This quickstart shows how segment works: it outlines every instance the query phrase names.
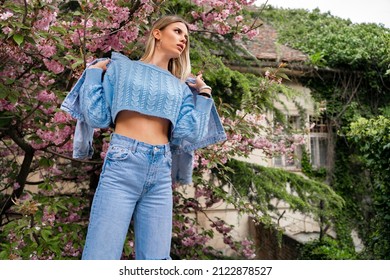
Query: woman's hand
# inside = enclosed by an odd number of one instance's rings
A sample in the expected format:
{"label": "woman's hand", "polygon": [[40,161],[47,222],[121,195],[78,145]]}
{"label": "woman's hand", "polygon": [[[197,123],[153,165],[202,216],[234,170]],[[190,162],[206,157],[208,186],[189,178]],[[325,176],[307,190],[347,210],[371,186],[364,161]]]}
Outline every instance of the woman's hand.
{"label": "woman's hand", "polygon": [[105,59],[107,60],[103,60],[96,63],[88,67],[90,69],[95,68],[99,68],[103,70],[104,71],[108,70],[107,69],[107,65],[110,61],[110,59]]}
{"label": "woman's hand", "polygon": [[199,92],[206,93],[210,95],[211,95],[211,88],[208,86],[206,84],[203,79],[202,75],[203,75],[201,71],[199,71],[197,75],[198,76],[192,76],[195,80],[195,82],[193,83],[188,83],[189,85],[190,86],[194,88]]}

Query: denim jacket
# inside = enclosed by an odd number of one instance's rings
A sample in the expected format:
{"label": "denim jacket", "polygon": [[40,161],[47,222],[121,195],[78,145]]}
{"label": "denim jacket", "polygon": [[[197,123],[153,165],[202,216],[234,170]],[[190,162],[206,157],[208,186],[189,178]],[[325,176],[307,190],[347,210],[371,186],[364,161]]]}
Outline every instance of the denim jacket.
{"label": "denim jacket", "polygon": [[[226,139],[226,135],[214,104],[212,103],[207,129],[207,133],[199,141],[192,143],[182,139],[171,139],[172,159],[172,175],[173,181],[184,184],[188,184],[192,182],[192,175],[193,155],[195,150],[222,141]],[[85,80],[86,72],[85,70],[82,75],[67,96],[61,105],[61,109],[67,112],[77,120],[73,143],[73,157],[80,159],[91,158],[93,153],[93,148],[92,144],[93,140],[94,128],[85,119],[83,107],[81,103],[80,93]],[[190,88],[193,93],[194,103],[198,97],[197,92],[192,88]],[[95,63],[103,59],[97,59],[91,63]],[[122,59],[122,55],[116,54],[119,59]]]}

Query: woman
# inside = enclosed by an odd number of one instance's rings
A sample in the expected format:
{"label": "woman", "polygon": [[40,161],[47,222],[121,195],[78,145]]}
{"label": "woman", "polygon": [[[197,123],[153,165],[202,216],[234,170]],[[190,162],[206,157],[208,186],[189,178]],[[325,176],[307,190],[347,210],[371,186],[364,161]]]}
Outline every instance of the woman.
{"label": "woman", "polygon": [[[201,73],[192,79],[190,83],[184,83],[191,73],[189,54],[189,37],[187,24],[182,18],[175,16],[166,16],[155,22],[149,35],[144,56],[138,61],[133,61],[118,53],[113,53],[111,59],[98,60],[88,67],[76,85],[77,91],[73,89],[61,107],[78,118],[74,144],[85,142],[77,137],[77,130],[86,131],[92,136],[93,128],[105,128],[111,125],[115,127],[106,156],[91,209],[90,221],[82,259],[120,259],[130,220],[134,218],[135,246],[135,259],[170,259],[170,250],[172,227],[172,166],[171,147],[182,147],[184,142],[193,145],[197,143],[210,144],[223,139],[214,137],[211,142],[203,139],[210,133],[210,111],[215,118],[215,107],[211,95],[211,88],[204,83]],[[198,94],[194,95],[189,86]],[[215,125],[211,125],[211,130],[215,129]]]}

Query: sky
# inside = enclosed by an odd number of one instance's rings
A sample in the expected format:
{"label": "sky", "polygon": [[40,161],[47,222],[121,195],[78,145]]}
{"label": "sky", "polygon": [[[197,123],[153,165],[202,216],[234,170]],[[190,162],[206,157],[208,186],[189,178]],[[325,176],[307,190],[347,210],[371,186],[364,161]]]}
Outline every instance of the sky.
{"label": "sky", "polygon": [[[321,12],[325,13],[329,11],[333,15],[345,19],[349,19],[354,23],[382,23],[386,28],[390,28],[390,0],[268,0],[267,4],[281,8],[302,8],[310,11],[316,8],[319,8]],[[257,0],[255,5],[259,6],[265,3],[267,0]]]}

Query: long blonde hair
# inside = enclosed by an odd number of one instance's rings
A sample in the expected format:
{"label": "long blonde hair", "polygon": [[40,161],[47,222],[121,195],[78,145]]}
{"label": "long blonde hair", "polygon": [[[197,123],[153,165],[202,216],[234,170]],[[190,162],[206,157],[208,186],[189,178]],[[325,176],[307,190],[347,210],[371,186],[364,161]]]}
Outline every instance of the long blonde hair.
{"label": "long blonde hair", "polygon": [[[157,29],[162,30],[171,23],[180,22],[186,25],[188,30],[188,23],[182,18],[175,15],[171,15],[162,17],[156,21],[153,25],[148,37],[147,41],[144,55],[141,57],[141,61],[149,61],[152,57],[154,53],[156,46],[156,40],[153,34],[153,30]],[[168,70],[175,76],[183,81],[185,81],[191,72],[191,66],[189,52],[189,37],[187,40],[186,47],[179,57],[175,59],[172,58],[169,62],[168,66]]]}

